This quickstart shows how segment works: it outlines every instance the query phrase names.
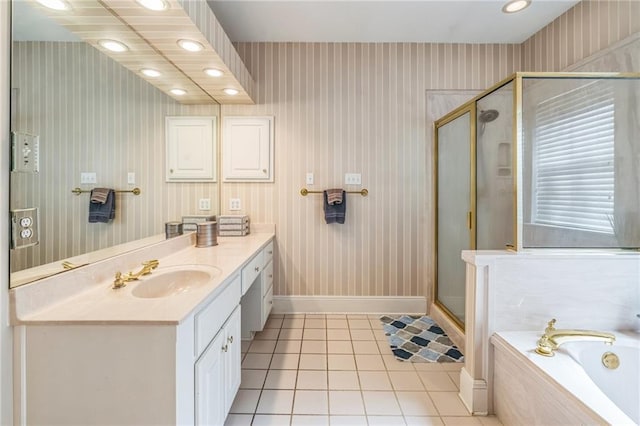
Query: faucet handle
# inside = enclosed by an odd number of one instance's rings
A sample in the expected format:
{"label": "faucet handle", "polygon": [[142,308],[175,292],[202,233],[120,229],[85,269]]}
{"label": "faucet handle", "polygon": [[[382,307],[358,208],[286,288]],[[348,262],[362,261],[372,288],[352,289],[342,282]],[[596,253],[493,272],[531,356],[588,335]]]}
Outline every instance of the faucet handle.
{"label": "faucet handle", "polygon": [[157,259],[153,259],[151,260],[145,261],[142,263],[144,267],[145,266],[149,266],[153,269],[157,268],[159,266],[159,262]]}
{"label": "faucet handle", "polygon": [[556,322],[556,319],[551,319],[548,323],[548,325],[546,329],[545,328],[545,333],[547,333],[555,330],[554,326]]}
{"label": "faucet handle", "polygon": [[123,278],[121,272],[116,272],[115,277],[113,284],[113,289],[118,289],[123,287],[126,286],[126,279]]}

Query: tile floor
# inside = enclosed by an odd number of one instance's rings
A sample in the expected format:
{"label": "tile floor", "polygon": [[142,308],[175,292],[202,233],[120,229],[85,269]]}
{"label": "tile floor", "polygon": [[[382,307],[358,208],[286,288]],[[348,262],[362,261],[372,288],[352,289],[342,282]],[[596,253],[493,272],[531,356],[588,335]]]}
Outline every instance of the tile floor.
{"label": "tile floor", "polygon": [[397,361],[391,352],[377,315],[318,315],[304,314],[280,315],[272,314],[263,330],[252,342],[242,341],[243,362],[241,386],[225,425],[382,425],[386,426],[411,425],[501,425],[496,417],[471,417],[458,397],[460,363],[414,363]]}

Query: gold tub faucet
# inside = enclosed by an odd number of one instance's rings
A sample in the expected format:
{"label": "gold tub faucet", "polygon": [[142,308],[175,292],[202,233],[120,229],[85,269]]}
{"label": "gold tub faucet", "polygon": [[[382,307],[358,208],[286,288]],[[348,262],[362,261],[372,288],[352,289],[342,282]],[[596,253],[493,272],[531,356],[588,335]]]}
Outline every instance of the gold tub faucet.
{"label": "gold tub faucet", "polygon": [[126,286],[126,283],[130,281],[138,280],[140,276],[151,274],[152,270],[156,269],[159,265],[159,261],[154,259],[142,263],[143,267],[138,273],[129,272],[123,276],[121,272],[116,273],[112,289],[117,289]]}
{"label": "gold tub faucet", "polygon": [[537,344],[536,353],[545,356],[553,356],[555,351],[561,344],[572,341],[602,341],[606,344],[613,344],[615,337],[612,333],[589,330],[554,329],[554,325],[557,319],[552,319],[548,324],[542,337],[538,340]]}

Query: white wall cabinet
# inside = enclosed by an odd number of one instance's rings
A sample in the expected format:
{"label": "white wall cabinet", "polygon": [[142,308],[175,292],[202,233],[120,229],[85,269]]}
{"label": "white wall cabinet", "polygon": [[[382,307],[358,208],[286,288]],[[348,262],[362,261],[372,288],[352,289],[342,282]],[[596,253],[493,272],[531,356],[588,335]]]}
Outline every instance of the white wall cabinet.
{"label": "white wall cabinet", "polygon": [[195,393],[196,425],[223,425],[240,385],[241,372],[240,307],[238,306],[195,364]]}
{"label": "white wall cabinet", "polygon": [[268,182],[274,182],[274,122],[273,117],[228,116],[223,118],[223,181]]}
{"label": "white wall cabinet", "polygon": [[166,117],[166,182],[190,182],[199,181],[212,182],[216,181],[216,116],[178,116],[174,117]]}

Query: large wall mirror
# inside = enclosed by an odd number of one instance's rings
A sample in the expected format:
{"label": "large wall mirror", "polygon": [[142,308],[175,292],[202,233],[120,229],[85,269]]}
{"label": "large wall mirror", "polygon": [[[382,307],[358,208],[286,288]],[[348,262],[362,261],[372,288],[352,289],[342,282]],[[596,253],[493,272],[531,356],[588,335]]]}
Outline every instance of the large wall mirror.
{"label": "large wall mirror", "polygon": [[[12,211],[33,208],[38,210],[38,244],[11,250],[11,288],[65,270],[63,263],[79,265],[164,239],[164,222],[182,219],[184,215],[204,214],[217,215],[220,209],[218,182],[165,182],[165,117],[170,116],[214,116],[219,118],[220,105],[182,105],[62,27],[55,24],[24,1],[12,1],[11,130],[19,135],[34,135],[39,141],[38,172],[12,169],[10,207]],[[125,191],[140,188],[140,196],[127,192],[116,193],[115,218],[109,223],[88,223],[90,193],[73,194],[72,190],[77,187],[86,190],[101,186]],[[208,211],[199,210],[199,199],[209,199],[211,207]],[[19,144],[13,159],[21,160],[26,152]],[[94,175],[95,182],[81,183],[84,172],[91,182]],[[217,125],[215,141],[219,139]]]}

